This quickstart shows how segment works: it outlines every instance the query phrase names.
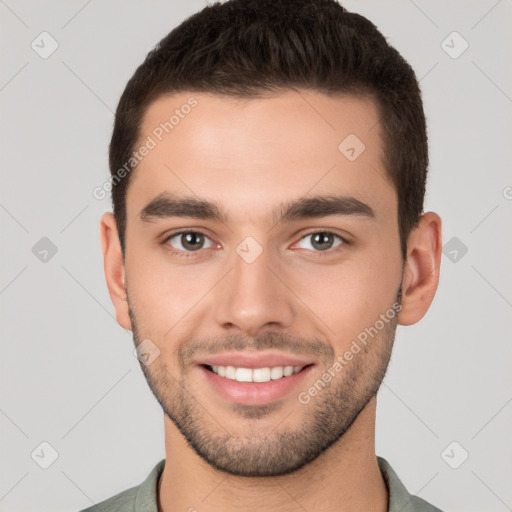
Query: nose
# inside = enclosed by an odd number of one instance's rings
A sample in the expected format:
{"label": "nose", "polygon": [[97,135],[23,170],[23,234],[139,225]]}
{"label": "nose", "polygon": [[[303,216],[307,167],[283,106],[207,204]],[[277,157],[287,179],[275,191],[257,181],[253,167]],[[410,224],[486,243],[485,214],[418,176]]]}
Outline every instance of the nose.
{"label": "nose", "polygon": [[256,336],[268,328],[279,329],[286,329],[292,325],[296,306],[293,302],[293,295],[286,285],[286,276],[280,271],[277,263],[272,261],[268,251],[264,251],[253,261],[247,260],[235,253],[230,260],[232,269],[215,289],[214,306],[215,320],[220,328],[227,330],[238,330],[242,334],[249,336]]}

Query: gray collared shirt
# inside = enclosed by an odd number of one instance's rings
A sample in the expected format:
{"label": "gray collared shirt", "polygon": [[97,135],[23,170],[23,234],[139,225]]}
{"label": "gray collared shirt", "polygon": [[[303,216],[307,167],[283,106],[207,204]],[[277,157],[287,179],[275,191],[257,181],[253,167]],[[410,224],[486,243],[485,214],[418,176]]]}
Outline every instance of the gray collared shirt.
{"label": "gray collared shirt", "polygon": [[[165,464],[165,459],[161,459],[152,470],[144,482],[139,485],[126,490],[108,499],[80,512],[159,512],[157,497],[158,481]],[[443,512],[422,499],[409,493],[388,462],[383,457],[377,457],[378,464],[388,489],[389,497],[389,503],[388,512]]]}

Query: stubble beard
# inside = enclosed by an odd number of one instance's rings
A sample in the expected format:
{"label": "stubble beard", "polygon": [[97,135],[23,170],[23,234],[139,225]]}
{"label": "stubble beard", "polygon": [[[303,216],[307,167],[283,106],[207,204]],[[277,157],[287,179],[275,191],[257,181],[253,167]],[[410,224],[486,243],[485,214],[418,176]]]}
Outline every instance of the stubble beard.
{"label": "stubble beard", "polygon": [[[321,388],[308,404],[302,404],[294,397],[287,400],[295,400],[296,412],[287,415],[299,417],[296,428],[285,428],[285,414],[278,414],[281,402],[258,406],[232,405],[231,409],[239,416],[241,422],[247,421],[247,431],[243,434],[230,433],[230,426],[225,424],[211,404],[201,403],[194,397],[196,393],[185,364],[189,350],[187,343],[182,344],[185,350],[177,355],[184,369],[180,376],[170,374],[163,357],[158,357],[149,367],[141,362],[141,368],[152,392],[164,411],[184,437],[195,453],[214,468],[232,475],[254,477],[267,477],[283,475],[295,472],[314,460],[335,443],[341,439],[377,392],[387,371],[395,335],[397,321],[396,317],[389,321],[375,338],[369,341],[342,370],[336,373],[328,386]],[[319,341],[315,346],[315,355],[322,354],[322,371],[318,377],[332,367],[334,360],[334,350]],[[145,338],[139,331],[136,315],[130,306],[129,310],[134,341],[136,348]],[[276,426],[264,435],[258,427],[258,421],[265,418],[274,413]],[[281,339],[278,334],[266,333],[262,338],[258,338],[251,347],[272,347],[272,338]],[[243,340],[234,341],[230,336],[230,347],[239,347]]]}

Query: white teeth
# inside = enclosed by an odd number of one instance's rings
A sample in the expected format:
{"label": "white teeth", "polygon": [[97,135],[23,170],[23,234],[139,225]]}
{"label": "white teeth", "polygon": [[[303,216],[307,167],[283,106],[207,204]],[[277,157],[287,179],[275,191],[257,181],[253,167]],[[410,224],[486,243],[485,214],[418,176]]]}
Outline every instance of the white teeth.
{"label": "white teeth", "polygon": [[252,382],[253,377],[252,373],[253,373],[251,369],[245,368],[237,368],[235,374],[235,379],[240,382]]}
{"label": "white teeth", "polygon": [[239,368],[231,366],[211,365],[212,371],[222,377],[241,382],[267,382],[289,376],[302,370],[303,366],[286,366],[256,368],[254,369],[239,367]]}
{"label": "white teeth", "polygon": [[283,373],[285,377],[288,376],[292,375],[294,370],[293,366],[285,366],[284,369]]}
{"label": "white teeth", "polygon": [[271,379],[274,380],[278,379],[283,377],[283,367],[272,367],[270,371],[271,375]]}
{"label": "white teeth", "polygon": [[267,382],[271,380],[271,371],[269,367],[264,368],[252,369],[252,381],[255,382]]}

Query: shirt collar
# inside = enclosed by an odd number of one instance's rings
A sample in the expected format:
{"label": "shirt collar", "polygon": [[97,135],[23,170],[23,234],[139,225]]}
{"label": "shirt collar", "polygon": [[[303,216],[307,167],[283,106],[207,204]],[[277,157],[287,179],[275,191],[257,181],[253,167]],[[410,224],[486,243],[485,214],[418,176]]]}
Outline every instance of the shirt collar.
{"label": "shirt collar", "polygon": [[[407,512],[406,508],[412,500],[412,497],[391,466],[384,458],[377,456],[378,465],[388,490],[389,501],[388,504],[388,512]],[[144,510],[147,512],[158,512],[158,483],[165,465],[165,459],[161,459],[154,467],[146,479],[140,486],[137,493],[135,504],[135,510]]]}

